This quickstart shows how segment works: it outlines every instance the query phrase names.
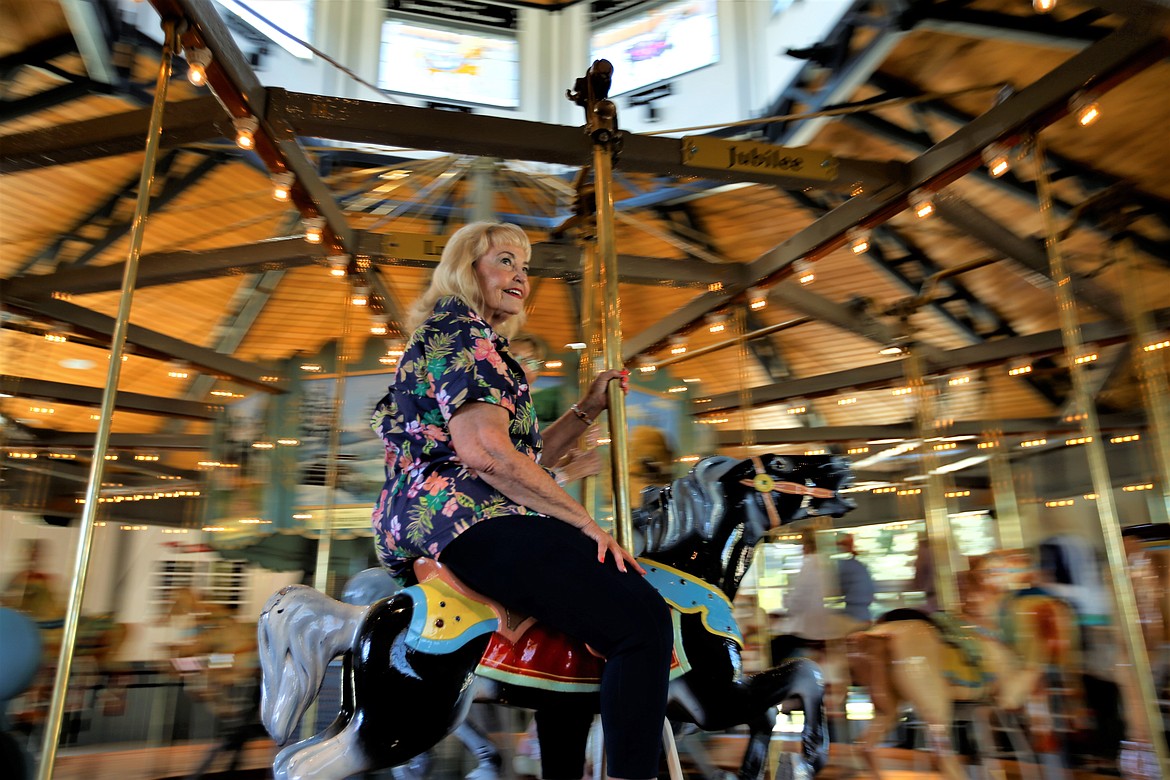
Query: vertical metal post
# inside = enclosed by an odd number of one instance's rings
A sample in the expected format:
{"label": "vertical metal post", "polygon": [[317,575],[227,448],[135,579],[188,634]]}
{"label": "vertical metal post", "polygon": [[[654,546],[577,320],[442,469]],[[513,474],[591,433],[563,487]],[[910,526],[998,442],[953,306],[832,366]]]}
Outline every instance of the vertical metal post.
{"label": "vertical metal post", "polygon": [[912,345],[904,363],[907,381],[915,400],[917,436],[921,443],[923,467],[927,476],[924,487],[924,503],[928,538],[934,563],[936,591],[940,608],[950,614],[957,614],[960,606],[955,578],[952,545],[953,541],[945,495],[945,487],[941,475],[937,473],[938,460],[930,440],[935,429],[934,390],[925,379],[924,359],[916,345]]}
{"label": "vertical metal post", "polygon": [[1053,212],[1051,187],[1046,168],[1042,139],[1036,137],[1034,151],[1037,187],[1051,277],[1056,285],[1058,309],[1066,357],[1072,377],[1075,404],[1080,418],[1082,435],[1088,439],[1086,448],[1112,584],[1119,629],[1131,663],[1129,671],[1135,678],[1136,690],[1141,702],[1146,731],[1152,744],[1163,776],[1170,776],[1163,726],[1153,685],[1152,671],[1141,631],[1132,583],[1127,574],[1127,562],[1094,400],[1085,375],[1085,365],[1076,360],[1084,352],[1072,286],[1072,277],[1058,244],[1056,219]]}
{"label": "vertical metal post", "polygon": [[1134,354],[1147,413],[1147,435],[1158,478],[1162,509],[1161,513],[1152,513],[1151,519],[1156,522],[1163,521],[1170,513],[1170,404],[1166,373],[1160,351],[1144,349],[1160,339],[1149,310],[1144,301],[1144,288],[1139,277],[1138,262],[1133,252],[1131,239],[1124,234],[1111,244],[1115,258],[1122,269],[1125,289],[1124,301],[1126,314],[1133,337]]}
{"label": "vertical metal post", "polygon": [[142,169],[139,180],[127,262],[124,269],[119,305],[111,340],[109,363],[80,525],[78,544],[49,713],[45,725],[40,761],[37,771],[38,780],[48,780],[53,773],[65,702],[92,547],[105,459],[112,422],[126,336],[161,136],[163,115],[177,40],[175,20],[167,19],[162,24],[165,32]]}
{"label": "vertical metal post", "polygon": [[1024,547],[1023,529],[1009,455],[1003,450],[1003,438],[999,431],[989,433],[989,441],[996,442],[988,462],[994,503],[996,510],[996,523],[998,544],[1001,548],[1016,549]]}
{"label": "vertical metal post", "polygon": [[[612,81],[613,65],[606,60],[595,60],[583,78],[577,79],[573,90],[567,91],[567,97],[585,110],[586,130],[592,139],[593,188],[599,286],[602,293],[602,355],[605,369],[622,368],[619,280],[617,260],[612,182],[612,164],[622,141],[618,129],[616,105],[607,98]],[[610,383],[607,389],[615,538],[627,550],[632,549],[633,533],[625,398],[619,383]]]}
{"label": "vertical metal post", "polygon": [[342,413],[347,374],[348,355],[346,343],[349,335],[351,304],[349,298],[350,287],[348,286],[342,317],[342,335],[338,341],[336,358],[337,376],[331,412],[330,434],[327,453],[326,492],[323,523],[318,546],[314,578],[314,587],[323,593],[328,593],[328,570],[336,509],[336,491],[339,471],[338,464],[340,432],[342,425]]}
{"label": "vertical metal post", "polygon": [[[591,383],[600,351],[601,334],[597,324],[599,290],[597,252],[594,234],[590,231],[584,242],[582,249],[582,272],[580,302],[580,337],[587,347],[579,352],[579,389],[582,395]],[[596,518],[598,509],[597,484],[596,476],[591,475],[584,478],[581,485],[582,503],[590,516]]]}
{"label": "vertical metal post", "polygon": [[[605,369],[622,368],[620,305],[619,284],[615,235],[611,152],[606,145],[595,143],[593,149],[594,176],[597,206],[597,233],[599,280],[602,291],[602,346]],[[615,538],[626,549],[631,551],[633,542],[632,507],[630,492],[630,470],[625,399],[620,383],[612,382],[608,388],[608,413],[611,443],[611,464]]]}

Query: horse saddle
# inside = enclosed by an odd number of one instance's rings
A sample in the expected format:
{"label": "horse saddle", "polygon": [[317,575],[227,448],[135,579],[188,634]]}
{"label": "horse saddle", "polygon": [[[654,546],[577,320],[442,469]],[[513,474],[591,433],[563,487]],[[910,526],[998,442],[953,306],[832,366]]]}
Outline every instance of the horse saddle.
{"label": "horse saddle", "polygon": [[[406,637],[407,646],[422,653],[439,654],[451,652],[485,633],[493,633],[476,673],[498,681],[563,692],[598,692],[604,660],[586,645],[528,617],[517,614],[466,587],[449,569],[430,559],[420,559],[414,564],[419,583],[401,591],[414,601],[414,613]],[[686,573],[655,562],[641,560],[649,581],[673,608],[674,643],[670,676],[671,680],[690,671],[681,636],[681,613],[698,614],[709,631],[733,640],[742,648],[743,640],[733,616],[731,603],[721,591]]]}
{"label": "horse saddle", "polygon": [[978,641],[972,634],[978,627],[960,623],[945,613],[937,612],[929,616],[930,620],[938,630],[943,641],[941,658],[942,674],[954,691],[955,697],[960,700],[980,699],[994,676],[978,646]]}

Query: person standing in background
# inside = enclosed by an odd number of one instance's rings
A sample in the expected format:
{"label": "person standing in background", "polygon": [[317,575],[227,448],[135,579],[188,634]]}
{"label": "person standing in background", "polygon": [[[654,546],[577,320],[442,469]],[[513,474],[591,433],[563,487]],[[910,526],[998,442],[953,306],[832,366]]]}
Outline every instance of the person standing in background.
{"label": "person standing in background", "polygon": [[856,557],[854,539],[850,534],[840,534],[837,539],[837,548],[849,556],[836,562],[841,593],[844,599],[846,617],[859,624],[849,630],[858,630],[868,627],[872,621],[871,609],[875,596],[875,587],[873,579],[866,565]]}

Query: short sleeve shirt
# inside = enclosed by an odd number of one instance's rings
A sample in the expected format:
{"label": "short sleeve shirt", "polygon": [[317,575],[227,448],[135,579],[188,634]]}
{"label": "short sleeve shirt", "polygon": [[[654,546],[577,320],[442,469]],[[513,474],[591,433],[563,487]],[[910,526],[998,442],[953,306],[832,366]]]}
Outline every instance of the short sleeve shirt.
{"label": "short sleeve shirt", "polygon": [[503,515],[540,514],[508,499],[466,466],[452,447],[448,423],[457,410],[467,403],[481,402],[499,405],[509,412],[509,435],[516,450],[538,461],[542,444],[531,396],[522,368],[508,352],[508,342],[458,297],[440,298],[432,315],[414,332],[399,363],[394,382],[376,408],[370,425],[385,443],[385,484],[371,517],[379,560],[396,576],[402,576],[415,557],[436,557],[449,542],[476,522]]}

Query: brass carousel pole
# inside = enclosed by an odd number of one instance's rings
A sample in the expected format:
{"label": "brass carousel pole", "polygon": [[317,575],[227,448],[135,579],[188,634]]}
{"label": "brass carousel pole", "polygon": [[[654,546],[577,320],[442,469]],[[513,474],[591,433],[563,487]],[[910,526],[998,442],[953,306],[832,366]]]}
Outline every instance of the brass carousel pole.
{"label": "brass carousel pole", "polygon": [[[596,218],[598,279],[602,294],[602,347],[604,367],[610,369],[622,368],[620,307],[612,184],[612,163],[620,143],[615,104],[607,98],[614,67],[606,60],[596,60],[582,79],[576,80],[575,93],[569,92],[570,99],[585,108],[587,120],[586,130],[593,140],[593,176]],[[608,410],[611,444],[611,465],[615,539],[627,550],[632,550],[633,536],[625,398],[619,382],[608,385]]]}
{"label": "brass carousel pole", "polygon": [[344,395],[346,383],[348,358],[346,342],[349,335],[351,301],[348,287],[342,317],[342,334],[338,342],[336,358],[337,377],[332,405],[325,486],[324,518],[318,545],[314,578],[314,588],[323,593],[328,593],[328,568],[331,552],[336,506],[336,493],[339,471],[338,457]]}
{"label": "brass carousel pole", "polygon": [[[591,382],[600,349],[600,330],[597,326],[598,300],[598,274],[597,247],[595,241],[595,234],[591,228],[589,234],[585,239],[582,255],[582,274],[580,296],[580,334],[586,346],[579,354],[578,378],[579,390],[583,396]],[[582,503],[591,517],[596,517],[598,508],[597,479],[594,474],[582,478],[581,489]]]}
{"label": "brass carousel pole", "polygon": [[177,45],[176,20],[166,19],[162,23],[165,32],[149,127],[147,133],[144,161],[139,181],[127,261],[124,269],[119,304],[112,336],[106,380],[80,524],[78,544],[50,708],[45,726],[40,761],[37,772],[38,780],[48,780],[53,773],[66,696],[93,541],[96,515],[98,511],[103,469],[111,428],[127,330],[162,131],[162,122],[174,53]]}
{"label": "brass carousel pole", "polygon": [[1052,206],[1052,193],[1045,162],[1042,139],[1036,137],[1034,151],[1037,187],[1051,277],[1055,283],[1064,348],[1072,379],[1075,407],[1080,416],[1082,436],[1087,439],[1086,448],[1113,590],[1120,632],[1131,663],[1130,667],[1145,720],[1144,725],[1163,777],[1170,777],[1170,771],[1161,717],[1153,684],[1153,676],[1142,634],[1132,583],[1127,575],[1127,562],[1093,395],[1086,380],[1084,363],[1076,360],[1082,353],[1083,345],[1072,288],[1072,277],[1059,246],[1056,221]]}
{"label": "brass carousel pole", "polygon": [[[602,291],[602,349],[605,369],[622,368],[619,282],[615,234],[612,182],[612,162],[620,146],[615,104],[607,98],[614,67],[606,60],[596,60],[567,96],[585,109],[587,120],[586,129],[593,141],[593,176],[597,235],[596,252],[598,284]],[[614,535],[619,544],[629,552],[634,548],[625,398],[620,383],[611,382],[607,388],[610,436],[612,487],[614,515]],[[669,720],[665,720],[662,730],[671,780],[682,780],[682,772]]]}
{"label": "brass carousel pole", "polygon": [[952,547],[952,535],[942,475],[937,473],[938,459],[929,440],[936,428],[934,410],[934,388],[926,381],[924,361],[917,344],[911,344],[904,365],[908,385],[915,400],[917,434],[922,450],[922,463],[927,477],[924,487],[924,502],[928,539],[934,564],[936,593],[941,610],[952,615],[958,614],[959,602],[954,569]]}

